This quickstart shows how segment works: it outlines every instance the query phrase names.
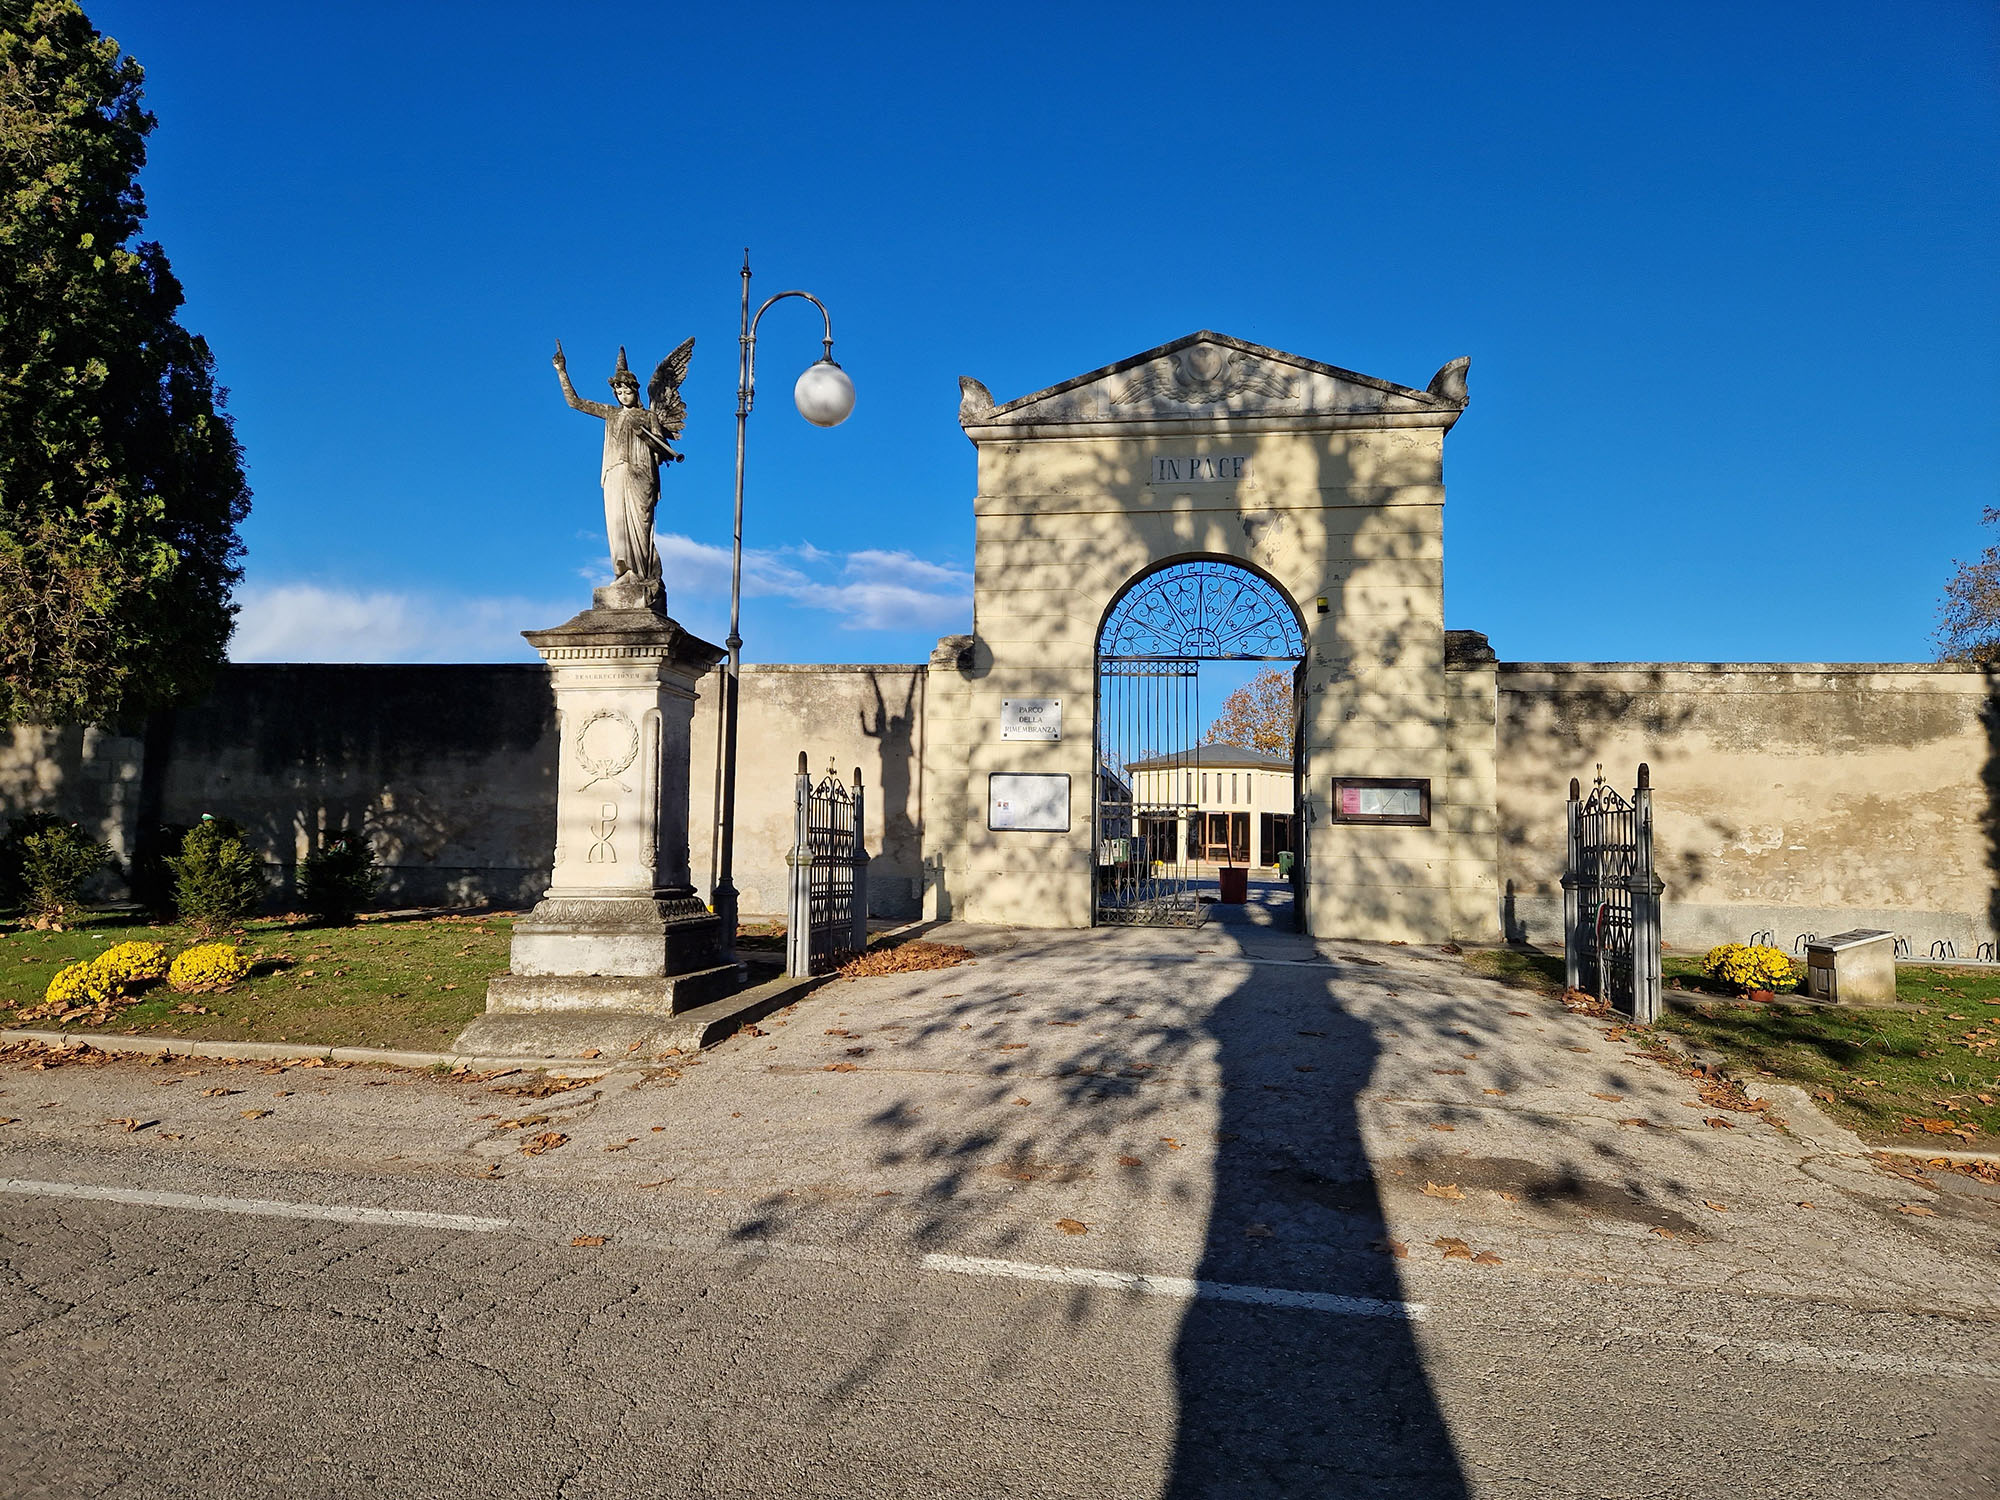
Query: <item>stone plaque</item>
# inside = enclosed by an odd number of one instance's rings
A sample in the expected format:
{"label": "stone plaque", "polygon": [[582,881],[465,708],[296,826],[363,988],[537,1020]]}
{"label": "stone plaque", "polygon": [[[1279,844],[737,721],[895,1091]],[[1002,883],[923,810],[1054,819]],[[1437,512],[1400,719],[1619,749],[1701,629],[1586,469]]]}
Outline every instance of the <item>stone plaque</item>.
{"label": "stone plaque", "polygon": [[1245,454],[1215,454],[1182,456],[1155,456],[1151,461],[1151,484],[1176,484],[1249,481],[1251,474],[1251,457]]}
{"label": "stone plaque", "polygon": [[1070,827],[1070,776],[1065,773],[989,773],[989,830],[1068,832]]}
{"label": "stone plaque", "polygon": [[1062,713],[1062,700],[1058,698],[1005,698],[1001,704],[1001,740],[1059,741],[1061,737]]}

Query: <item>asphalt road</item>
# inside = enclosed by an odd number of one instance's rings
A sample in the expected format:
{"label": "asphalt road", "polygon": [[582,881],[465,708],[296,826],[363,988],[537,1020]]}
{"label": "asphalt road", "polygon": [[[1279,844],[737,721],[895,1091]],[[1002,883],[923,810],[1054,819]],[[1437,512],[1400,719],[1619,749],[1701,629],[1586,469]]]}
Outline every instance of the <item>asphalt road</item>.
{"label": "asphalt road", "polygon": [[1991,1496],[2000,1492],[2000,1202],[1977,1184],[1892,1177],[1798,1105],[1721,1113],[1667,1067],[1633,1056],[1612,1029],[1476,980],[1441,956],[1209,929],[1187,934],[972,934],[978,965],[835,985],[687,1066],[620,1072],[538,1097],[523,1076],[458,1081],[384,1070],[122,1061],[0,1067],[0,1493],[25,1496],[1760,1496]]}

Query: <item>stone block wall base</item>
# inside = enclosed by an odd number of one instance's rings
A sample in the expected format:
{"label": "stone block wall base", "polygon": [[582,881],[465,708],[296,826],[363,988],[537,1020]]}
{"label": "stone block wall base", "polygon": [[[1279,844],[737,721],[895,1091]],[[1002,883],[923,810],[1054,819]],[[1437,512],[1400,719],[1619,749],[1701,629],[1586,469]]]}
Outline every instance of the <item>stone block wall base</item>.
{"label": "stone block wall base", "polygon": [[489,980],[486,1001],[487,1014],[510,1014],[568,1012],[609,1012],[658,1017],[672,1016],[726,997],[740,988],[745,974],[741,965],[723,964],[672,975],[530,974],[505,973]]}

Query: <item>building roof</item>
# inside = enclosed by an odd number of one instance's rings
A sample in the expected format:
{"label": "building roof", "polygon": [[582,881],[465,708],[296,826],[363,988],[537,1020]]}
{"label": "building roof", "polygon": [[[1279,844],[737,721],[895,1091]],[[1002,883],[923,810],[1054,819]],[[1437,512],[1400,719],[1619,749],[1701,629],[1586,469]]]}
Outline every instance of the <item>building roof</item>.
{"label": "building roof", "polygon": [[1420,390],[1205,329],[1001,404],[980,381],[962,377],[960,421],[972,440],[1011,440],[1042,428],[1074,435],[1139,435],[1155,428],[1169,433],[1192,421],[1206,426],[1251,424],[1243,430],[1361,426],[1451,427],[1467,404],[1467,359],[1450,361]]}
{"label": "building roof", "polygon": [[1227,743],[1207,743],[1175,755],[1154,756],[1128,762],[1125,769],[1129,772],[1165,768],[1204,768],[1293,770],[1291,758]]}

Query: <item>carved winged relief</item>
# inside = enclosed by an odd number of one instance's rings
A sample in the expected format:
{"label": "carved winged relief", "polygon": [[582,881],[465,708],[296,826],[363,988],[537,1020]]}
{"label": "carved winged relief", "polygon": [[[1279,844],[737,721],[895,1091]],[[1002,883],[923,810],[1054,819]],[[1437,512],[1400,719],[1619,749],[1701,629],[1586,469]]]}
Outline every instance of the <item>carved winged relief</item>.
{"label": "carved winged relief", "polygon": [[566,358],[558,341],[553,363],[568,406],[605,421],[605,434],[601,473],[608,540],[616,579],[658,582],[661,572],[652,523],[659,495],[659,466],[685,457],[671,446],[683,430],[687,412],[679,390],[692,357],[695,340],[690,337],[657,365],[646,390],[651,406],[641,405],[637,377],[628,367],[625,348],[620,347],[616,366],[609,380],[617,404],[588,401],[577,394],[567,374]]}
{"label": "carved winged relief", "polygon": [[1241,353],[1198,344],[1173,353],[1168,364],[1154,366],[1129,379],[1111,398],[1114,406],[1129,406],[1156,399],[1187,406],[1215,405],[1237,395],[1253,394],[1288,400],[1297,396],[1297,377],[1282,376],[1245,359]]}

